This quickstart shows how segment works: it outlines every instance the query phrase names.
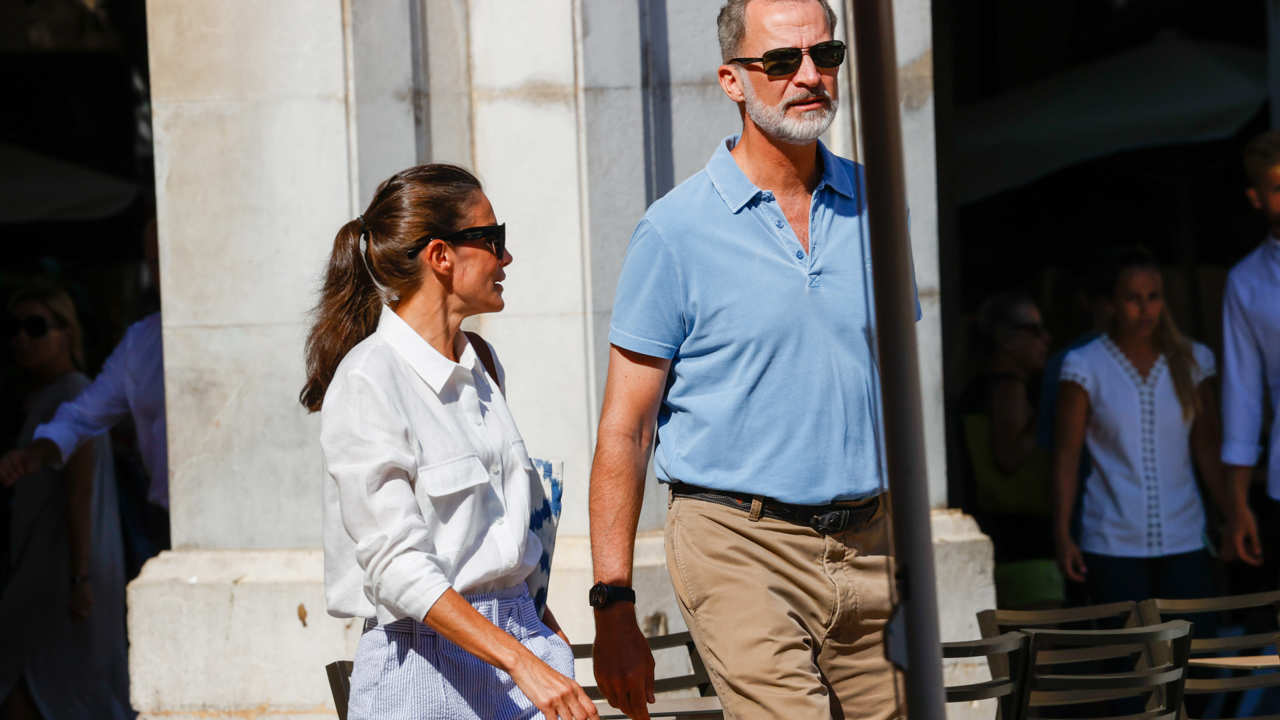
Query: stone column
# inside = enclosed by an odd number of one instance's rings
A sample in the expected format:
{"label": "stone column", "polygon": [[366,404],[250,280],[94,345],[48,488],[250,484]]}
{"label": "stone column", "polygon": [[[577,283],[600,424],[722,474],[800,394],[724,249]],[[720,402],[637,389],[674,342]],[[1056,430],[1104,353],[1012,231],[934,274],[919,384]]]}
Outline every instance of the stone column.
{"label": "stone column", "polygon": [[317,444],[319,418],[307,414],[296,399],[304,376],[302,347],[321,275],[338,227],[359,212],[379,179],[416,161],[420,134],[409,0],[148,1],[148,19],[161,259],[173,550],[150,561],[128,591],[132,702],[143,718],[317,718],[334,716],[323,664],[351,656],[359,629],[355,621],[338,622],[325,614],[319,537],[321,460]]}

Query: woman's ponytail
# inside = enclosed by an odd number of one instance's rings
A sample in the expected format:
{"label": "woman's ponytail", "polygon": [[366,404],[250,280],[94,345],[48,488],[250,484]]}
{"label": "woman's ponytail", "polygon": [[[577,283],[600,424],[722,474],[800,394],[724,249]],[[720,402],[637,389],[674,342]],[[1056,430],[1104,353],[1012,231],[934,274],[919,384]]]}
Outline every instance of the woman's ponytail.
{"label": "woman's ponytail", "polygon": [[393,306],[413,292],[421,282],[420,264],[411,251],[426,238],[458,230],[464,216],[482,188],[479,182],[468,170],[452,165],[432,164],[413,167],[395,174],[379,186],[366,212],[343,225],[335,236],[319,300],[305,348],[307,378],[298,399],[312,413],[321,409],[324,395],[343,356],[377,329],[383,306]]}
{"label": "woman's ponytail", "polygon": [[307,380],[300,394],[300,402],[310,411],[317,411],[321,408],[325,392],[338,364],[347,352],[376,329],[382,306],[380,294],[371,277],[361,252],[362,221],[358,218],[343,225],[336,235],[319,302],[315,310],[315,320],[306,342]]}

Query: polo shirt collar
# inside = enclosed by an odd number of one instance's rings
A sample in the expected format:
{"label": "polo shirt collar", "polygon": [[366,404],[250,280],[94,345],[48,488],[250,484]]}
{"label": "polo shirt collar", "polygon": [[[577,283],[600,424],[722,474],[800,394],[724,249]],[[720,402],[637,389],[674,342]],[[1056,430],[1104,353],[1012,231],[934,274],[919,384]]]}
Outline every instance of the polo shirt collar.
{"label": "polo shirt collar", "polygon": [[444,356],[426,341],[388,306],[384,305],[376,332],[437,394],[441,391],[459,369],[466,370],[470,376],[478,367],[479,360],[469,341],[464,346],[459,362],[455,363]]}
{"label": "polo shirt collar", "polygon": [[[730,152],[741,136],[735,134],[727,137],[720,143],[705,168],[713,186],[731,211],[736,213],[763,191],[752,184],[739,167]],[[819,140],[817,142],[819,155],[822,161],[823,175],[815,189],[815,193],[824,187],[829,187],[847,198],[854,197],[852,184],[837,157]]]}

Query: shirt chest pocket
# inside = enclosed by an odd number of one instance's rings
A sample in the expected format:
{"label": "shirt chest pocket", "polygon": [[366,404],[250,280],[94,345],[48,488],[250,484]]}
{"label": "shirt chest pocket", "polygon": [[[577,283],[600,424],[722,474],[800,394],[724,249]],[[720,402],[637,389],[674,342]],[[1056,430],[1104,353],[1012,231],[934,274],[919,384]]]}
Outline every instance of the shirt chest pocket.
{"label": "shirt chest pocket", "polygon": [[490,482],[490,475],[477,455],[467,455],[455,459],[419,468],[415,491],[431,534],[432,542],[437,550],[456,550],[466,547],[483,537],[491,520],[501,515],[500,501]]}

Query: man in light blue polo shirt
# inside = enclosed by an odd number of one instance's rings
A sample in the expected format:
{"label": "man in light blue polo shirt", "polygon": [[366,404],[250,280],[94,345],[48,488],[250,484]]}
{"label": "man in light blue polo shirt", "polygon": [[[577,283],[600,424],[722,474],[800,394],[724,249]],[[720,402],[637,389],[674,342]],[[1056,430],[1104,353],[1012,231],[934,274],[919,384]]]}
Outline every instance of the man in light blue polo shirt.
{"label": "man in light blue polo shirt", "polygon": [[887,511],[879,422],[879,392],[863,177],[860,166],[832,154],[816,139],[832,122],[844,45],[833,39],[835,17],[825,0],[729,0],[719,14],[720,86],[743,111],[743,132],[719,143],[705,168],[652,205],[634,232],[618,285],[610,331],[611,357],[590,487],[591,534],[595,580],[590,600],[596,611],[595,675],[606,698],[633,717],[647,717],[644,701],[652,699],[652,658],[636,623],[631,576],[635,536],[650,445],[658,478],[672,488],[666,529],[668,566],[680,606],[728,717],[893,717],[903,714],[900,680],[883,656],[882,631],[891,609]]}

